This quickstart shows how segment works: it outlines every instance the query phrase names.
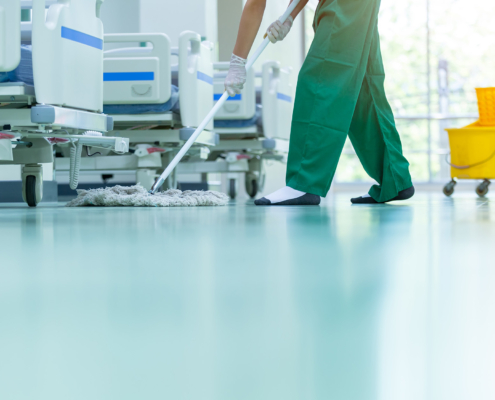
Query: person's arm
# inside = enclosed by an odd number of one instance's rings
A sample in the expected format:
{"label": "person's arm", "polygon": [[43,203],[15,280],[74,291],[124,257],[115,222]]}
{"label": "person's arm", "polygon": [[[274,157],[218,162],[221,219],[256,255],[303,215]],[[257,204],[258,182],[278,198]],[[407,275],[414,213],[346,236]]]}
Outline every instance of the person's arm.
{"label": "person's arm", "polygon": [[[248,56],[259,30],[263,17],[266,6],[266,0],[247,0],[246,4],[243,11],[235,47],[231,59],[230,67],[225,82],[225,88],[231,97],[241,93],[245,83],[247,74],[245,68]],[[284,39],[292,26],[294,20],[309,0],[301,0],[285,24],[281,24],[278,20],[269,27],[267,34],[269,38],[273,43]]]}
{"label": "person's arm", "polygon": [[[310,0],[301,0],[294,10],[291,14],[292,17],[295,21],[296,18],[299,14],[302,11],[309,1]],[[294,0],[291,0],[289,4],[289,5],[293,3],[291,2]]]}
{"label": "person's arm", "polygon": [[237,56],[247,60],[248,56],[259,30],[263,17],[266,5],[266,0],[248,0],[244,8],[242,15],[235,47],[233,53]]}
{"label": "person's arm", "polygon": [[[266,0],[248,0],[243,11],[236,43],[233,53],[237,56],[247,60],[248,56],[260,27],[263,17],[266,5]],[[294,10],[291,14],[292,19],[291,24],[307,4],[309,0],[301,0]],[[292,4],[292,0],[288,5]]]}

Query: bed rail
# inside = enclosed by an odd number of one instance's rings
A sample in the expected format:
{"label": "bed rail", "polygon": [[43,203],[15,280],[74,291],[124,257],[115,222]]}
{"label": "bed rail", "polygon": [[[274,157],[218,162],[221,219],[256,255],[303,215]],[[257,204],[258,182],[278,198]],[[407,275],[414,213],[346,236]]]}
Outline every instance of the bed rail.
{"label": "bed rail", "polygon": [[111,34],[105,35],[105,43],[150,43],[153,47],[132,47],[112,50],[104,52],[104,104],[164,104],[171,98],[171,54],[170,39],[163,33],[143,34],[136,34]]}

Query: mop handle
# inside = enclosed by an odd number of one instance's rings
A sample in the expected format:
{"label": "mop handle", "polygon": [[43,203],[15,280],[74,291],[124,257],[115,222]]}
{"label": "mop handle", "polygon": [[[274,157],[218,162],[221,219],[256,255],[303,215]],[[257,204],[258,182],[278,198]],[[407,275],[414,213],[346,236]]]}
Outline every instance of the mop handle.
{"label": "mop handle", "polygon": [[[187,141],[175,157],[170,163],[153,186],[149,194],[155,194],[163,184],[164,182],[189,150],[206,127],[222,107],[227,100],[229,96],[226,90],[217,103],[198,127],[193,134]],[[253,65],[266,48],[270,42],[269,38],[265,38],[261,45],[258,48],[253,55],[248,61],[246,65],[246,71],[250,70]],[[283,24],[297,6],[301,0],[294,0],[287,9],[285,13],[278,19]]]}

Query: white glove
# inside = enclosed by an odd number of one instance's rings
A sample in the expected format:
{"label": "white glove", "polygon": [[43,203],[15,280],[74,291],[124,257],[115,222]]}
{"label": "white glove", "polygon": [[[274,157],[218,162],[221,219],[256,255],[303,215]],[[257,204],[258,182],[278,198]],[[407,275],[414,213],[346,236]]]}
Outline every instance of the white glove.
{"label": "white glove", "polygon": [[240,94],[243,88],[246,81],[247,74],[245,65],[246,67],[247,60],[232,54],[230,66],[227,76],[225,80],[225,90],[228,92],[229,96],[233,97],[237,94]]}
{"label": "white glove", "polygon": [[292,27],[294,21],[292,17],[293,16],[289,16],[287,20],[283,24],[278,20],[270,25],[267,31],[267,35],[269,39],[272,43],[276,43],[278,41],[282,41],[287,35]]}

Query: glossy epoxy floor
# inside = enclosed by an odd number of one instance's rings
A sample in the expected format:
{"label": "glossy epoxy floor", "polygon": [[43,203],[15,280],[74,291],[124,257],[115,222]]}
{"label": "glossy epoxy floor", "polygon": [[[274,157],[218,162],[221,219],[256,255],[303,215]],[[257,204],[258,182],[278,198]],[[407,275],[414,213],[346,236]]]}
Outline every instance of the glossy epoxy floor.
{"label": "glossy epoxy floor", "polygon": [[452,200],[436,194],[421,194],[403,204],[351,207],[347,195],[338,195],[319,208],[258,208],[243,203],[222,208],[141,209],[70,209],[48,206],[35,209],[0,207],[0,398],[7,400],[125,400],[129,399],[212,400],[373,400],[420,400],[495,399],[495,201],[462,194]]}

